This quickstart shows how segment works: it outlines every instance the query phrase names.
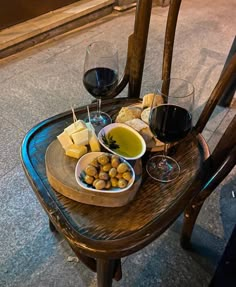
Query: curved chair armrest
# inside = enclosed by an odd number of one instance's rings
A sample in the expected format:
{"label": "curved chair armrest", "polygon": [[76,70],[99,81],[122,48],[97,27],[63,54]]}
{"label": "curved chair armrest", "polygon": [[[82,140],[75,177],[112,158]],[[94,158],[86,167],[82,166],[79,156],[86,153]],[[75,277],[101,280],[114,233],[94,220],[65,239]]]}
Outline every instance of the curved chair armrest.
{"label": "curved chair armrest", "polygon": [[236,163],[236,145],[231,151],[227,157],[221,165],[216,169],[213,167],[210,178],[208,180],[204,185],[202,189],[199,194],[199,196],[203,199],[201,200],[205,200],[210,194],[223,180],[230,172],[234,167]]}
{"label": "curved chair armrest", "polygon": [[236,115],[228,127],[212,154],[205,160],[201,169],[197,177],[190,188],[194,193],[197,192],[185,210],[184,215],[184,221],[181,236],[181,244],[183,248],[190,248],[190,241],[195,222],[203,204],[206,199],[223,180],[230,172],[234,168],[236,161],[236,136],[235,132],[236,124]]}

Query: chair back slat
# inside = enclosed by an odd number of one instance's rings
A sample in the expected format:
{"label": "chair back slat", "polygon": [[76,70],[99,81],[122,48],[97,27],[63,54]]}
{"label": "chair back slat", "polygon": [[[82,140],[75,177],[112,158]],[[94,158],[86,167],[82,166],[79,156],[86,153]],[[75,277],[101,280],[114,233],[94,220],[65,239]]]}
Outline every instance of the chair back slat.
{"label": "chair back slat", "polygon": [[200,133],[202,132],[208,121],[221,97],[223,93],[227,88],[231,80],[234,76],[236,72],[236,53],[231,59],[229,63],[225,69],[222,73],[217,83],[208,100],[201,114],[195,127],[196,131]]}
{"label": "chair back slat", "polygon": [[228,126],[226,130],[218,143],[212,153],[211,156],[213,164],[214,165],[218,165],[222,163],[223,161],[236,145],[236,114]]}
{"label": "chair back slat", "polygon": [[129,80],[128,97],[133,98],[139,98],[140,94],[142,80],[144,63],[145,59],[146,50],[148,35],[150,21],[152,6],[152,0],[139,0],[137,3],[136,13],[135,17],[134,30],[133,37],[131,38],[132,42],[129,42],[132,48],[132,54],[130,59],[129,68]]}
{"label": "chair back slat", "polygon": [[167,21],[166,28],[164,46],[163,58],[162,71],[162,79],[165,80],[171,77],[171,71],[172,59],[174,43],[176,29],[178,16],[181,3],[182,0],[174,0],[176,1],[171,1],[170,4]]}

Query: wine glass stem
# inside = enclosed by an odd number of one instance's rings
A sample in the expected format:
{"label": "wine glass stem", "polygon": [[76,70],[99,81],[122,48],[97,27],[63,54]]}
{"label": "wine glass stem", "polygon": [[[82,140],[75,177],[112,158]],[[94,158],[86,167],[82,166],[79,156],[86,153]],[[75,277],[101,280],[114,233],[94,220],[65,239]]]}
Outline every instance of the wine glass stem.
{"label": "wine glass stem", "polygon": [[101,99],[98,99],[97,102],[97,109],[98,117],[102,116],[101,115]]}
{"label": "wine glass stem", "polygon": [[166,155],[167,157],[168,148],[168,144],[166,143],[164,143],[163,156],[165,161]]}

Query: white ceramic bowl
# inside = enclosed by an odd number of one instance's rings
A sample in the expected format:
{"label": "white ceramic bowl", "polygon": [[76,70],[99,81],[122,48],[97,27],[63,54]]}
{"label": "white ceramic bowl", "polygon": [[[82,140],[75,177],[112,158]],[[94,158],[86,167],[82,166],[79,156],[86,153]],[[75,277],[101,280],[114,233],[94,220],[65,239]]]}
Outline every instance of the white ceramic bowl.
{"label": "white ceramic bowl", "polygon": [[129,189],[133,184],[135,180],[135,174],[134,170],[130,164],[127,161],[120,157],[120,162],[122,163],[123,162],[127,164],[130,170],[132,176],[128,184],[125,188],[111,187],[113,188],[109,189],[98,190],[93,187],[82,180],[83,175],[84,171],[88,165],[92,162],[92,160],[96,158],[100,155],[104,154],[104,152],[90,152],[81,157],[77,163],[75,170],[75,178],[79,186],[86,190],[95,192],[104,193],[121,193]]}
{"label": "white ceramic bowl", "polygon": [[104,147],[110,152],[119,156],[127,160],[135,160],[142,157],[146,150],[146,144],[142,136],[135,130],[129,126],[123,123],[113,123],[106,126],[99,131],[98,138],[100,143]]}

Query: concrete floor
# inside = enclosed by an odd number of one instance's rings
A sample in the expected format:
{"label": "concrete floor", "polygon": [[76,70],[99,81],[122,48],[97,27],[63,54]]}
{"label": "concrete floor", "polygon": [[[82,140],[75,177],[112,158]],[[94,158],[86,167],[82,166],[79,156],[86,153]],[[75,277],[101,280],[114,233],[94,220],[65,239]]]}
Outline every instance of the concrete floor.
{"label": "concrete floor", "polygon": [[[120,58],[120,69],[122,73],[126,58],[127,38],[133,30],[134,9],[121,14],[116,12],[91,24],[73,31],[6,59],[0,61],[0,148],[1,152],[0,167],[0,286],[17,287],[39,286],[44,287],[68,287],[72,286],[87,287],[96,287],[96,276],[74,258],[74,254],[63,239],[48,229],[48,219],[37,200],[25,176],[20,163],[20,144],[26,132],[39,121],[68,109],[72,105],[76,106],[89,103],[92,99],[85,90],[82,83],[83,64],[86,46],[92,41],[104,39],[115,42],[119,50]],[[192,238],[194,251],[188,253],[179,246],[179,234],[182,220],[181,216],[174,225],[158,239],[143,250],[123,259],[123,277],[121,281],[113,283],[115,287],[155,287],[164,286],[198,287],[208,286],[235,223],[236,201],[231,192],[236,191],[235,168],[206,202],[197,221]],[[235,13],[235,0],[223,1],[225,0],[191,1],[183,0],[178,23],[174,53],[172,76],[186,78],[194,83],[196,90],[196,116],[201,111],[221,72],[235,35],[236,20]],[[168,7],[153,7],[143,82],[142,95],[154,89],[155,79],[160,78],[163,46],[163,38]],[[203,133],[212,150],[235,113],[235,109],[217,107]]]}

